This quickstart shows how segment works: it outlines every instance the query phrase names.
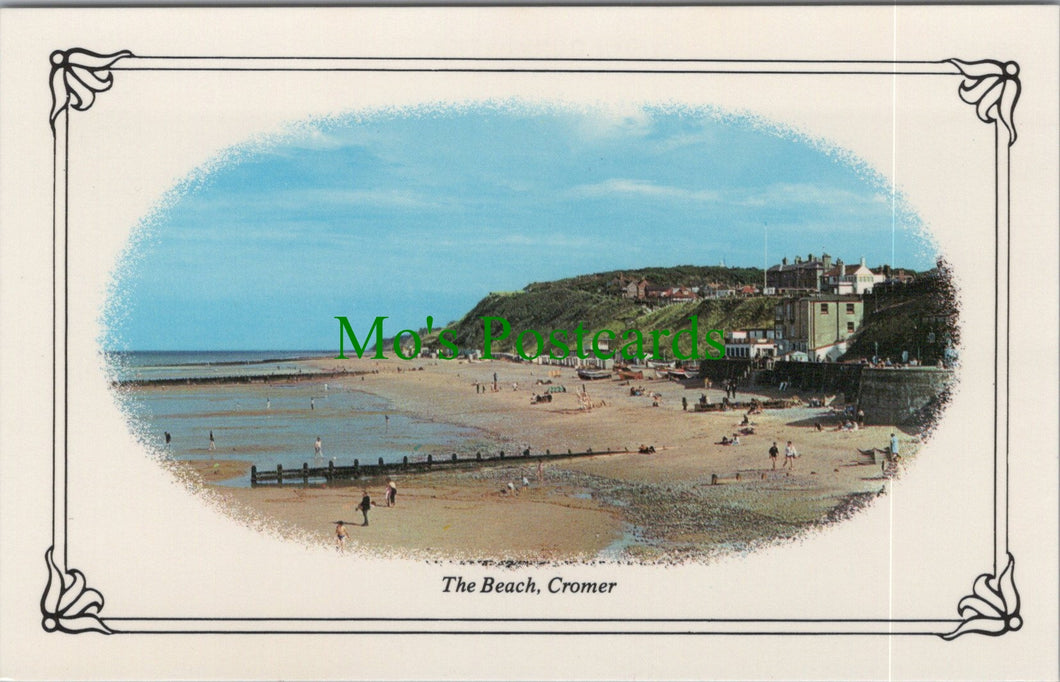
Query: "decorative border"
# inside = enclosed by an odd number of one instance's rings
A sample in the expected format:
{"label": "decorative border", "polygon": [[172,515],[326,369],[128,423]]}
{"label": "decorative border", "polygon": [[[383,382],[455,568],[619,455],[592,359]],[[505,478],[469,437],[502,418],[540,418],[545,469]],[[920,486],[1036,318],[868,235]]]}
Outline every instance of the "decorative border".
{"label": "decorative border", "polygon": [[[54,141],[53,266],[53,452],[52,545],[44,554],[50,574],[41,600],[42,626],[48,632],[152,633],[157,634],[347,634],[636,635],[742,634],[747,635],[934,635],[951,640],[971,631],[996,636],[1022,628],[1019,595],[1014,583],[1014,560],[1009,551],[1008,504],[1008,470],[1010,277],[1010,149],[1017,139],[1013,113],[1020,94],[1019,67],[1015,62],[946,60],[932,61],[866,61],[493,58],[318,58],[135,56],[128,50],[106,55],[75,48],[50,54],[50,80],[53,102],[50,118]],[[83,573],[67,566],[68,445],[66,408],[68,356],[68,152],[71,110],[88,111],[98,94],[111,88],[115,71],[214,71],[502,73],[827,75],[963,77],[957,92],[995,132],[995,247],[996,253],[994,399],[994,561],[992,571],[975,579],[972,593],[958,602],[958,618],[924,619],[593,619],[445,618],[139,618],[103,616],[104,596],[88,586]]]}

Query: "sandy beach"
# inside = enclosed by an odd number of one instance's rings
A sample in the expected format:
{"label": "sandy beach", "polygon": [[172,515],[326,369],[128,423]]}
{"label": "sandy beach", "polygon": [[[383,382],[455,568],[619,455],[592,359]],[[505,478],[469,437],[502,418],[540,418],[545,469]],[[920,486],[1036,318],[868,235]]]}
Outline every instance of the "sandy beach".
{"label": "sandy beach", "polygon": [[[529,447],[533,453],[629,448],[627,453],[546,462],[539,477],[536,465],[514,463],[475,469],[396,476],[397,504],[389,509],[384,502],[385,480],[367,479],[343,485],[239,488],[213,485],[229,472],[241,473],[238,457],[228,456],[222,466],[194,462],[201,484],[239,510],[235,515],[259,515],[301,529],[311,541],[334,545],[334,520],[348,522],[350,552],[367,551],[428,558],[498,561],[561,561],[566,560],[677,561],[708,558],[720,552],[741,551],[794,536],[838,519],[875,498],[887,485],[879,466],[859,462],[858,449],[885,448],[891,432],[898,433],[906,466],[916,450],[916,436],[883,425],[852,431],[838,431],[828,409],[808,406],[766,411],[751,418],[756,434],[742,437],[740,446],[718,445],[723,435],[731,436],[744,416],[742,411],[695,413],[691,407],[705,391],[712,403],[722,402],[723,390],[691,388],[660,378],[631,381],[647,390],[644,396],[630,396],[630,385],[613,380],[581,381],[572,369],[494,361],[304,360],[307,367],[326,370],[347,368],[351,375],[328,381],[386,398],[402,413],[480,430],[513,453]],[[549,403],[531,405],[532,395],[547,391],[538,380],[567,387]],[[365,527],[358,507],[364,486],[376,504]],[[737,395],[740,401],[778,397],[776,392],[757,389]],[[784,446],[790,439],[799,453],[793,468],[784,468]],[[781,452],[774,471],[767,451],[775,440]],[[583,385],[595,407],[586,411],[577,395]],[[653,455],[636,452],[642,444],[655,447]],[[510,481],[519,494],[504,493]],[[663,394],[655,407],[650,392]],[[499,390],[492,390],[494,372]]]}

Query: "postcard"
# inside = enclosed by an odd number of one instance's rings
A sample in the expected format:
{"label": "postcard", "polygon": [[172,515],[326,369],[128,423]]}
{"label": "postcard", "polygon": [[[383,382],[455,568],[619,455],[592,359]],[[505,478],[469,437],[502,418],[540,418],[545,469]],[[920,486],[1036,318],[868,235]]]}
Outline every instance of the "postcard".
{"label": "postcard", "polygon": [[1057,7],[1053,6],[552,7],[2,10],[3,394],[0,675],[5,679],[1057,679]]}

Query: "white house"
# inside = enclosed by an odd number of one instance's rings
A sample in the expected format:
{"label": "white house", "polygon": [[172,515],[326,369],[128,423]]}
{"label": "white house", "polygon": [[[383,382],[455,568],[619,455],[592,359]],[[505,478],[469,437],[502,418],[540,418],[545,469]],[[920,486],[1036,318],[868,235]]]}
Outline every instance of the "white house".
{"label": "white house", "polygon": [[845,265],[841,259],[836,260],[836,266],[824,273],[825,285],[829,292],[840,295],[854,294],[859,295],[870,293],[877,282],[875,273],[866,266],[864,256],[858,265]]}
{"label": "white house", "polygon": [[751,329],[747,330],[732,330],[726,333],[724,340],[726,358],[737,358],[752,359],[762,357],[775,357],[778,353],[778,342],[775,329]]}

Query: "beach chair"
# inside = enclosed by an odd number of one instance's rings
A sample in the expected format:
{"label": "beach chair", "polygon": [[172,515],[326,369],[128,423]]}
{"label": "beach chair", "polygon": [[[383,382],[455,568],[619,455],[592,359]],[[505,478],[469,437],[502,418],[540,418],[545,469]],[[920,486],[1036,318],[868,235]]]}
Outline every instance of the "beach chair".
{"label": "beach chair", "polygon": [[865,451],[859,448],[857,449],[858,455],[858,464],[869,465],[875,465],[877,462],[877,448],[871,448]]}

